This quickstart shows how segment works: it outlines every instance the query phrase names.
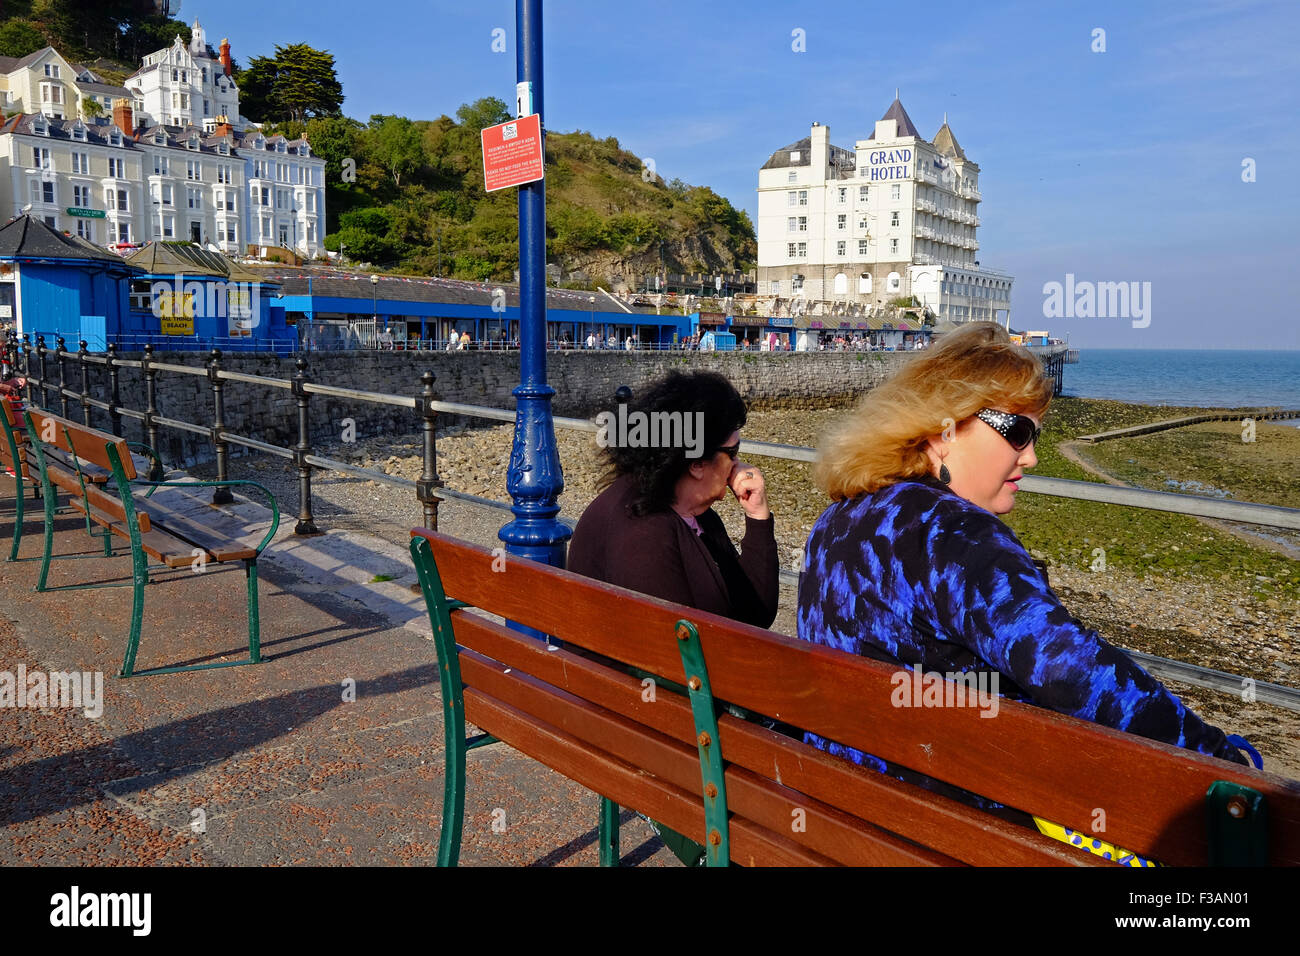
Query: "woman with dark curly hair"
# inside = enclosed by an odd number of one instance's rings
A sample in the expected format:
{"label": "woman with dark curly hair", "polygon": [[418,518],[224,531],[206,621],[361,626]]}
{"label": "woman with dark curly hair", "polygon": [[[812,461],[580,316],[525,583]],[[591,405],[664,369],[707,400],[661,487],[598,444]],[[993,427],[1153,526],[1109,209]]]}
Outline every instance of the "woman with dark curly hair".
{"label": "woman with dark curly hair", "polygon": [[[725,377],[713,372],[673,373],[652,384],[639,399],[617,414],[601,413],[608,422],[597,437],[605,447],[609,466],[603,490],[581,516],[569,548],[568,569],[602,581],[762,627],[768,627],[776,617],[778,591],[778,562],[773,519],[767,504],[764,479],[758,467],[736,460],[747,407]],[[711,506],[726,497],[729,488],[744,509],[746,529],[739,554]]]}

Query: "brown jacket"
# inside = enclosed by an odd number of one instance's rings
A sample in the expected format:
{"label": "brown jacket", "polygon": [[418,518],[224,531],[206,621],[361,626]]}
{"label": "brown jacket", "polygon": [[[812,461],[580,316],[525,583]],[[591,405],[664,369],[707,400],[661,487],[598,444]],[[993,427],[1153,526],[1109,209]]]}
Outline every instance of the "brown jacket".
{"label": "brown jacket", "polygon": [[772,516],[763,521],[748,518],[740,555],[729,539],[722,522],[711,509],[696,517],[704,535],[699,536],[672,510],[635,518],[627,511],[634,491],[631,476],[622,476],[596,498],[583,514],[569,546],[568,570],[660,598],[762,627],[770,626],[776,615],[778,596],[778,560]]}

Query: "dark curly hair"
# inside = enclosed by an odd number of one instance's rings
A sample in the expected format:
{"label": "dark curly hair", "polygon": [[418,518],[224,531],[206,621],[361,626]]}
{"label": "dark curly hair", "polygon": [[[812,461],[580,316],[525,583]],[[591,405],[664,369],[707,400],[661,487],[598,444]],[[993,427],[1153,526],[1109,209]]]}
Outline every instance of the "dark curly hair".
{"label": "dark curly hair", "polygon": [[628,405],[628,413],[678,412],[688,415],[703,413],[704,430],[701,458],[687,458],[685,447],[608,447],[604,449],[607,467],[600,484],[601,491],[624,474],[635,477],[635,493],[630,507],[633,515],[642,516],[667,510],[672,503],[676,483],[694,461],[710,461],[729,437],[746,424],[747,406],[732,384],[722,374],[706,371],[687,373],[675,371],[652,383]]}

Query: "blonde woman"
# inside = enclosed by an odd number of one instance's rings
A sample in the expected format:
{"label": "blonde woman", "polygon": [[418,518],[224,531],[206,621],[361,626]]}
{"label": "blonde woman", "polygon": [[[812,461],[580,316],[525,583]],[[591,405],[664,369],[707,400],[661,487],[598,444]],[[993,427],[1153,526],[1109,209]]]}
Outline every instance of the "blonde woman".
{"label": "blonde woman", "polygon": [[[976,323],[949,333],[872,392],[823,442],[816,479],[833,501],[810,532],[799,590],[798,635],[801,639],[927,672],[986,672],[1005,696],[1238,763],[1247,763],[1234,744],[1250,745],[1207,724],[1126,655],[1070,616],[1014,533],[997,516],[1012,511],[1021,476],[1036,464],[1035,443],[1052,393],[1038,360],[993,323]],[[917,776],[875,757],[808,734],[809,743],[905,780]]]}

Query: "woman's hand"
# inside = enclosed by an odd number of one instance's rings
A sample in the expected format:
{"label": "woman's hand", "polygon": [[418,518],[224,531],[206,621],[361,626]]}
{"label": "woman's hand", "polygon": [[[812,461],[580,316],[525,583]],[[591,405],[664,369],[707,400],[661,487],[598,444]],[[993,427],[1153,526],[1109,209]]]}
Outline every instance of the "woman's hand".
{"label": "woman's hand", "polygon": [[734,463],[728,479],[728,484],[745,511],[747,517],[759,520],[766,520],[771,513],[767,503],[764,477],[757,467],[738,460]]}

